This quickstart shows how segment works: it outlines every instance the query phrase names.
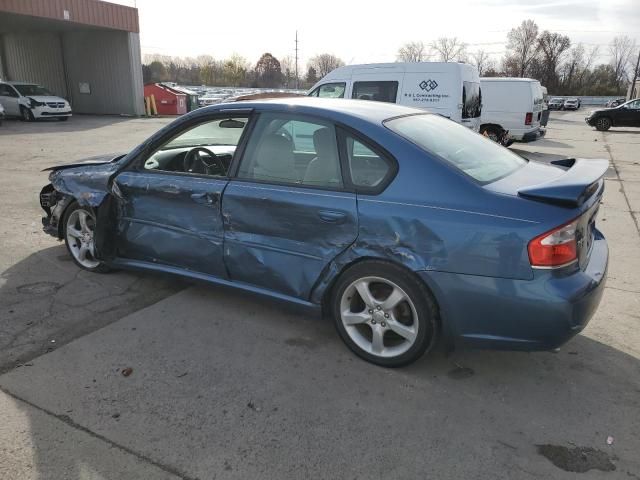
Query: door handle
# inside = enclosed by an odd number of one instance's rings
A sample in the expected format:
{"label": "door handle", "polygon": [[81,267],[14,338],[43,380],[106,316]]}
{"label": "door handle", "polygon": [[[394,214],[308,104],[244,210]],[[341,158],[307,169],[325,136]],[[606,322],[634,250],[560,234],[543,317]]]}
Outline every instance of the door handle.
{"label": "door handle", "polygon": [[196,203],[206,205],[214,205],[218,200],[221,194],[217,193],[208,193],[197,193],[191,194],[191,199]]}
{"label": "door handle", "polygon": [[334,223],[339,224],[344,222],[346,218],[346,213],[342,212],[327,210],[322,210],[318,212],[319,218],[323,221],[329,223]]}

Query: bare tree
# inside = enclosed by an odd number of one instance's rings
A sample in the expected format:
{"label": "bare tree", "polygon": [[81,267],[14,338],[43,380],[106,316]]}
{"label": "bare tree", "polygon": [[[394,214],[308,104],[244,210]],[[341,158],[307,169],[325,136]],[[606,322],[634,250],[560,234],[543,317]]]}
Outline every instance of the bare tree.
{"label": "bare tree", "polygon": [[633,40],[627,36],[619,36],[614,38],[612,43],[609,48],[609,51],[611,55],[611,65],[615,73],[615,82],[618,89],[620,90],[623,84],[629,80],[629,72],[633,67],[630,68],[630,62],[632,53],[635,49],[635,40]]}
{"label": "bare tree", "polygon": [[430,44],[431,49],[436,52],[440,61],[445,62],[458,61],[463,60],[466,56],[466,44],[462,42],[456,37],[441,37]]}
{"label": "bare tree", "polygon": [[422,41],[417,41],[413,42],[409,42],[405,44],[398,50],[397,57],[397,62],[421,62],[427,60],[429,56],[427,54],[425,46]]}
{"label": "bare tree", "polygon": [[325,76],[333,70],[340,67],[346,65],[341,59],[334,55],[326,53],[323,54],[320,54],[313,57],[308,61],[308,67],[312,67],[316,73],[317,77],[321,78]]}
{"label": "bare tree", "polygon": [[480,76],[483,76],[487,71],[491,70],[495,70],[495,62],[491,58],[488,53],[484,50],[481,49],[471,54],[471,63],[477,67]]}
{"label": "bare tree", "polygon": [[539,28],[533,20],[524,20],[520,26],[511,30],[507,35],[508,42],[507,47],[510,52],[508,56],[509,61],[518,73],[517,76],[524,77],[527,69],[536,55],[537,51],[537,44],[536,42],[538,35]]}
{"label": "bare tree", "polygon": [[556,87],[558,82],[557,72],[560,61],[565,52],[570,48],[571,42],[568,36],[550,32],[545,30],[537,39],[537,44],[541,57],[543,74],[541,79],[544,85],[552,89]]}

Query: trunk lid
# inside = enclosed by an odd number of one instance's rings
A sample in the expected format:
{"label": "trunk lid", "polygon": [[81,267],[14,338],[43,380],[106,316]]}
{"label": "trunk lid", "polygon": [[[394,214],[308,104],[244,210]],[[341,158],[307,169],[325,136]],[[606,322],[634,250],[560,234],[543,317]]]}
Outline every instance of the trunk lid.
{"label": "trunk lid", "polygon": [[527,165],[508,176],[485,187],[490,190],[507,195],[516,195],[525,198],[570,208],[578,208],[583,206],[593,195],[601,190],[603,185],[603,178],[609,166],[608,160],[600,159],[565,159],[552,162],[548,165],[529,160]]}

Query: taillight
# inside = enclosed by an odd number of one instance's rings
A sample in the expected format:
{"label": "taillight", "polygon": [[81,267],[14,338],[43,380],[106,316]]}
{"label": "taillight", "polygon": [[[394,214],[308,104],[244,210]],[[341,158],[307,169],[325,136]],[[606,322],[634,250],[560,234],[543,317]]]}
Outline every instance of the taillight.
{"label": "taillight", "polygon": [[529,259],[533,267],[559,267],[571,263],[577,259],[577,242],[576,235],[578,219],[545,233],[530,241],[528,247]]}
{"label": "taillight", "polygon": [[527,112],[525,118],[525,125],[531,125],[533,117],[533,113],[531,112]]}

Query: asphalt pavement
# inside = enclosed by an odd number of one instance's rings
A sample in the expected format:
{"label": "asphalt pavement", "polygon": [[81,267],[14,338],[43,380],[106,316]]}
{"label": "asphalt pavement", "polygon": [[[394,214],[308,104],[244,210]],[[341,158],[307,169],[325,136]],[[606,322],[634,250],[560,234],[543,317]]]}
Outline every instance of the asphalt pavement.
{"label": "asphalt pavement", "polygon": [[611,256],[609,278],[601,306],[587,328],[557,353],[546,352],[436,351],[407,368],[391,370],[373,366],[354,357],[341,342],[328,319],[308,318],[271,302],[213,286],[191,285],[170,277],[120,272],[106,276],[81,273],[65,257],[64,247],[40,232],[37,193],[47,177],[37,172],[42,167],[108,151],[126,150],[157,128],[166,120],[75,118],[65,124],[23,124],[7,121],[0,129],[0,200],[11,208],[0,233],[4,248],[0,252],[0,364],[4,372],[0,379],[0,479],[295,479],[300,478],[401,479],[640,479],[640,235],[637,223],[640,209],[640,130],[618,129],[600,134],[584,124],[583,112],[553,112],[546,139],[511,147],[522,154],[544,161],[560,157],[606,158],[612,163],[597,224],[609,240]]}

